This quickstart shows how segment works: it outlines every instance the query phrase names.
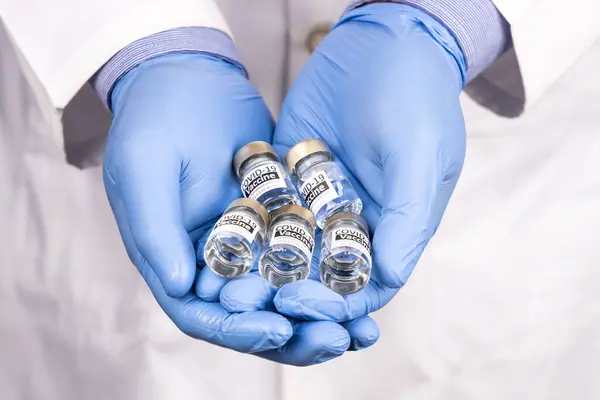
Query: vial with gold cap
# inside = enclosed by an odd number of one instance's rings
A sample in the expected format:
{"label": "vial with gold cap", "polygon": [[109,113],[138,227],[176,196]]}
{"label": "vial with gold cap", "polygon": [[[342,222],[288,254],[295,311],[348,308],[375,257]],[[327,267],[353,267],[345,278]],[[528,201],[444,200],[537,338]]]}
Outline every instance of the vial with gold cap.
{"label": "vial with gold cap", "polygon": [[364,288],[369,281],[372,266],[371,245],[367,222],[361,217],[353,213],[341,212],[334,215],[327,220],[323,232],[320,259],[320,276],[323,283],[333,290],[341,294],[348,294],[356,292]]}
{"label": "vial with gold cap", "polygon": [[249,272],[255,264],[266,241],[267,228],[271,218],[265,207],[254,199],[241,198],[232,202],[215,225],[204,248],[204,258],[207,266],[218,275],[227,278],[241,277]]}
{"label": "vial with gold cap", "polygon": [[298,194],[287,172],[281,163],[279,158],[270,144],[258,141],[247,144],[238,150],[234,157],[233,163],[234,169],[240,183],[244,197],[254,199],[262,203],[270,213],[284,205],[291,204],[301,204]]}
{"label": "vial with gold cap", "polygon": [[362,210],[362,201],[358,196],[352,184],[338,164],[334,161],[333,156],[326,144],[321,139],[308,139],[297,144],[289,150],[285,158],[286,163],[292,174],[296,178],[299,192],[307,207],[312,211],[316,218],[317,224],[320,228],[324,226],[326,219],[338,212],[345,211],[359,214]]}
{"label": "vial with gold cap", "polygon": [[282,207],[273,213],[268,235],[269,240],[259,259],[259,271],[262,276],[275,287],[280,287],[285,284],[308,278],[310,271],[311,263],[315,242],[316,223],[313,214],[306,208],[291,204]]}

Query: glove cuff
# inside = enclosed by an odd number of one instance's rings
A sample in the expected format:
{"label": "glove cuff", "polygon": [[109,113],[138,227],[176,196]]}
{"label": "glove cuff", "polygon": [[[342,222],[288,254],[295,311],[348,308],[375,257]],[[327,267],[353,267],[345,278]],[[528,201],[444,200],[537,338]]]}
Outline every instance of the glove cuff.
{"label": "glove cuff", "polygon": [[107,108],[111,109],[110,97],[115,84],[128,72],[145,61],[163,55],[177,52],[190,53],[200,53],[212,55],[226,60],[238,66],[247,76],[247,72],[241,62],[232,39],[225,33],[215,29],[200,27],[183,27],[157,33],[133,42],[121,50],[108,61],[92,78],[90,82],[98,95]]}
{"label": "glove cuff", "polygon": [[500,55],[505,51],[510,41],[510,35],[508,23],[496,8],[491,0],[384,0],[354,0],[349,7],[348,11],[372,3],[396,3],[408,5],[424,11],[444,25],[456,39],[465,57],[467,66],[467,81],[471,80],[484,70]]}

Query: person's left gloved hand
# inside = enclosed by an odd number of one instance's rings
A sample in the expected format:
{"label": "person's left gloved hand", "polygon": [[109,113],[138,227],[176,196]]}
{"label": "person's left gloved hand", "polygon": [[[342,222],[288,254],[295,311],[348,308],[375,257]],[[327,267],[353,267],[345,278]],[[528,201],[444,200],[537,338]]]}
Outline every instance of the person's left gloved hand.
{"label": "person's left gloved hand", "polygon": [[459,178],[465,155],[466,134],[459,98],[465,80],[466,68],[462,51],[446,28],[423,12],[405,5],[388,3],[369,5],[352,11],[345,15],[314,53],[290,91],[283,107],[274,138],[275,149],[282,155],[299,141],[314,137],[322,138],[345,168],[364,204],[363,214],[373,234],[374,263],[371,281],[362,291],[349,295],[339,295],[319,282],[318,262],[320,246],[316,246],[310,279],[283,286],[277,293],[268,290],[267,283],[251,277],[229,283],[222,289],[221,298],[230,311],[243,310],[256,298],[250,294],[262,291],[265,306],[273,302],[276,309],[286,315],[305,320],[347,321],[364,316],[385,306],[406,282],[427,244],[435,232]]}

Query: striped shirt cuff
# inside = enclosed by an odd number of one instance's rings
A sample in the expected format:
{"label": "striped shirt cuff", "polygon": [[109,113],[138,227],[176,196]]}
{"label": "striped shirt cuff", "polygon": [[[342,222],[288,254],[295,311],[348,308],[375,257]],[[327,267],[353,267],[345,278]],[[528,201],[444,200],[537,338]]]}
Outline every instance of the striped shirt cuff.
{"label": "striped shirt cuff", "polygon": [[197,53],[209,54],[226,60],[236,65],[248,75],[242,64],[232,40],[227,34],[215,29],[200,27],[182,27],[154,34],[131,43],[116,54],[92,77],[91,82],[94,89],[107,108],[111,109],[110,98],[112,90],[119,79],[132,69],[143,62],[159,56],[176,52]]}
{"label": "striped shirt cuff", "polygon": [[467,63],[467,80],[470,81],[484,70],[500,55],[504,52],[510,40],[510,36],[508,24],[494,5],[492,0],[389,0],[385,1],[369,0],[354,0],[348,10],[375,2],[388,2],[404,4],[420,9],[435,18],[446,27],[454,36],[462,50]]}

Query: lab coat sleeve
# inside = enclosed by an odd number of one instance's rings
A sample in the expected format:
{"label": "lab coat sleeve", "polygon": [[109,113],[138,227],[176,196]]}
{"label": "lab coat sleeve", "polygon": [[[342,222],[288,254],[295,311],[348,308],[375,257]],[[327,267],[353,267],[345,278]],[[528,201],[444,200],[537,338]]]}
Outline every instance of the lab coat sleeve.
{"label": "lab coat sleeve", "polygon": [[509,35],[507,23],[495,6],[492,0],[473,0],[467,1],[457,0],[354,0],[348,9],[351,9],[373,3],[388,2],[408,5],[420,9],[433,17],[444,25],[456,39],[465,57],[467,66],[467,81],[471,80],[484,70],[505,50]]}
{"label": "lab coat sleeve", "polygon": [[191,26],[213,28],[231,36],[229,28],[214,0],[20,0],[0,0],[0,13],[5,25],[23,56],[44,87],[55,108],[64,108],[82,86],[116,53],[129,44],[141,38],[173,28]]}
{"label": "lab coat sleeve", "polygon": [[176,52],[201,53],[224,59],[237,66],[248,76],[231,38],[223,32],[213,29],[201,27],[181,27],[160,32],[138,40],[128,45],[111,58],[95,75],[91,81],[93,87],[105,106],[110,110],[110,95],[115,84],[128,72],[145,61],[167,54]]}
{"label": "lab coat sleeve", "polygon": [[478,102],[501,115],[513,117],[519,115],[527,107],[535,103],[576,61],[600,36],[600,24],[596,21],[600,10],[600,3],[596,0],[573,0],[568,2],[555,0],[495,0],[495,5],[507,20],[511,28],[513,47],[496,61],[467,87],[467,93]]}

